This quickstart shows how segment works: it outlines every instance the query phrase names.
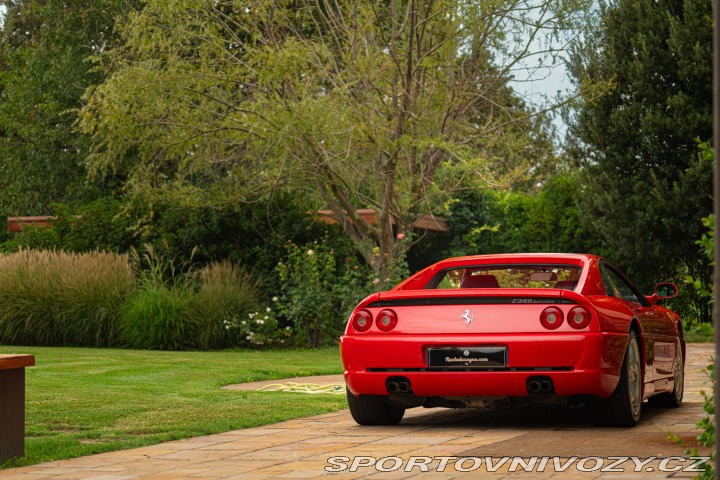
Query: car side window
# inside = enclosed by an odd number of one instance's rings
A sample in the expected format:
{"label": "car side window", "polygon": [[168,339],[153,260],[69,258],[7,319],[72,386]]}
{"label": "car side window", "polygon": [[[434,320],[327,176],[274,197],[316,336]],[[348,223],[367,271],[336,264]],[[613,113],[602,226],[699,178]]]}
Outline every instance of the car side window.
{"label": "car side window", "polygon": [[636,303],[641,303],[633,291],[633,289],[627,284],[623,278],[618,275],[611,269],[604,265],[600,265],[601,279],[608,295],[613,296],[628,301]]}

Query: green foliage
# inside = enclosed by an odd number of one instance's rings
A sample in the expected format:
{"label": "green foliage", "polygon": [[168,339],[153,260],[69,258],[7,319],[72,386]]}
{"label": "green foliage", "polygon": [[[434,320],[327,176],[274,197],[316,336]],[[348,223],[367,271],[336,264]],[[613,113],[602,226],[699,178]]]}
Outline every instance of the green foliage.
{"label": "green foliage", "polygon": [[308,243],[320,237],[326,232],[332,237],[335,247],[344,251],[350,248],[339,238],[337,226],[330,226],[317,222],[314,216],[308,213],[314,209],[300,199],[285,195],[278,195],[272,198],[237,207],[229,206],[222,208],[186,208],[166,203],[154,204],[152,211],[143,215],[136,227],[137,241],[164,246],[166,255],[187,266],[193,263],[205,264],[226,260],[242,265],[258,280],[260,293],[267,299],[277,295],[278,278],[275,269],[276,264],[285,254],[285,246],[289,240],[297,244]]}
{"label": "green foliage", "polygon": [[[434,212],[450,191],[491,182],[503,184],[528,178],[527,172],[553,162],[553,148],[546,116],[528,107],[508,85],[514,69],[531,55],[525,41],[549,41],[579,27],[589,0],[550,2],[504,0],[479,3],[444,0],[415,9],[415,2],[376,3],[365,1],[266,3],[249,15],[237,1],[210,2],[150,2],[118,25],[121,42],[114,48],[102,49],[94,59],[107,79],[87,91],[80,119],[81,130],[96,139],[87,163],[93,175],[127,175],[126,192],[140,203],[153,204],[163,201],[184,207],[212,207],[256,200],[271,191],[301,191],[333,212],[360,254],[381,279],[388,278],[406,254],[408,244],[397,241],[396,233],[407,233],[418,214]],[[356,209],[366,207],[378,211],[378,223],[364,222]]]}
{"label": "green foliage", "polygon": [[[715,403],[714,398],[716,387],[716,372],[713,364],[709,364],[706,369],[710,377],[712,388],[710,393],[703,392],[704,402],[704,409],[707,415],[695,424],[703,430],[697,438],[700,445],[715,447]],[[714,265],[714,253],[715,215],[711,215],[702,219],[702,224],[707,230],[696,243],[700,245],[702,254]],[[686,282],[694,287],[702,298],[709,304],[714,301],[714,286],[711,281],[708,287],[700,281],[688,276]],[[689,334],[700,333],[710,337],[707,341],[712,341],[714,330],[712,323],[702,323],[698,325],[692,325]],[[712,460],[707,464],[708,468],[697,478],[706,479],[715,479],[715,462],[716,454],[714,448],[711,453]],[[702,153],[706,160],[713,160],[713,149],[705,142],[701,147]],[[697,449],[687,449],[686,454],[697,455]],[[682,441],[675,437],[675,441],[682,446]]]}
{"label": "green foliage", "polygon": [[[712,2],[708,0],[665,0],[652,2],[629,0],[610,0],[601,4],[594,35],[588,35],[583,44],[579,44],[568,69],[577,84],[609,82],[615,87],[602,97],[586,95],[572,120],[569,139],[576,141],[570,150],[573,157],[583,168],[585,188],[581,197],[581,213],[597,227],[614,261],[622,265],[644,290],[649,290],[659,280],[677,278],[683,271],[707,284],[711,271],[705,257],[698,256],[694,241],[703,233],[696,216],[712,212],[712,162],[707,155],[698,155],[693,140],[712,137]],[[695,311],[702,321],[710,321],[710,312],[705,301],[688,290]]]}
{"label": "green foliage", "polygon": [[712,324],[708,323],[702,323],[686,322],[684,318],[683,319],[684,337],[687,342],[712,343],[714,342],[714,329]]}
{"label": "green foliage", "polygon": [[31,225],[23,227],[22,231],[9,239],[0,245],[0,253],[16,253],[22,250],[34,250],[55,249],[59,242],[59,238],[57,233],[54,229]]}
{"label": "green foliage", "polygon": [[[690,312],[690,315],[684,315],[684,322],[689,329],[696,329],[706,324],[712,326],[709,318],[704,313],[711,310],[714,302],[714,286],[712,282],[712,276],[708,277],[695,275],[688,270],[684,276],[684,283],[691,288],[686,289],[684,297],[695,300],[691,306],[680,313]],[[702,226],[706,229],[695,243],[700,246],[700,256],[707,259],[707,264],[714,267],[714,254],[715,214],[710,214],[709,216],[702,218]],[[701,157],[706,161],[713,162],[713,148],[706,142],[699,143]],[[698,304],[702,313],[698,313]],[[687,292],[691,293],[694,297],[690,297]],[[671,305],[676,308],[675,302]]]}
{"label": "green foliage", "polygon": [[278,331],[277,324],[273,318],[266,318],[262,321],[263,327],[255,330],[244,329],[239,327],[246,325],[248,317],[252,320],[254,316],[260,316],[256,312],[259,307],[257,297],[257,281],[244,271],[226,260],[226,261],[209,264],[199,271],[200,287],[191,298],[187,314],[192,335],[190,337],[194,348],[213,349],[230,347],[272,344]]}
{"label": "green foliage", "polygon": [[[715,214],[702,218],[702,225],[706,228],[706,232],[695,243],[700,246],[700,253],[708,258],[711,266],[714,265],[714,236]],[[688,285],[697,292],[700,297],[704,299],[711,305],[714,301],[714,295],[713,297],[714,287],[711,281],[708,283],[705,279],[697,278],[687,275],[685,278],[685,284]]]}
{"label": "green foliage", "polygon": [[129,347],[147,349],[176,350],[191,348],[193,334],[190,319],[189,309],[193,294],[193,285],[185,272],[190,268],[177,262],[175,258],[167,255],[168,247],[163,245],[161,251],[149,244],[145,244],[142,254],[135,249],[131,250],[130,258],[141,287],[133,297],[129,299],[122,312],[122,328],[123,336]]}
{"label": "green foliage", "polygon": [[233,316],[230,320],[225,320],[225,328],[231,345],[247,347],[267,347],[276,344],[281,345],[286,343],[292,335],[292,330],[290,326],[280,329],[275,313],[269,306],[263,311],[257,311],[248,313],[246,317]]}
{"label": "green foliage", "polygon": [[58,237],[56,247],[66,251],[79,252],[86,252],[96,250],[122,252],[128,252],[134,242],[132,231],[133,221],[120,198],[113,196],[107,196],[88,202],[76,208],[72,208],[66,204],[53,204],[54,208],[58,218],[52,227]]}
{"label": "green foliage", "polygon": [[[713,363],[705,367],[709,377],[713,388],[708,392],[702,391],[704,402],[703,408],[707,415],[695,423],[702,431],[697,438],[698,444],[707,447],[712,447],[710,454],[711,460],[703,465],[705,469],[701,474],[693,478],[704,480],[711,480],[716,478],[715,473],[715,461],[716,457],[715,448],[715,399],[714,401],[716,378],[716,373]],[[697,448],[688,448],[684,451],[686,455],[697,456],[699,455]],[[669,438],[681,446],[684,446],[684,442],[676,435],[670,435]]]}
{"label": "green foliage", "polygon": [[590,223],[580,214],[577,203],[582,194],[582,187],[577,176],[566,174],[550,178],[536,191],[531,193],[490,190],[473,190],[464,192],[449,206],[448,217],[450,224],[450,243],[443,256],[512,252],[568,252],[605,254],[603,242]]}
{"label": "green foliage", "polygon": [[715,242],[714,238],[715,232],[715,214],[712,214],[702,219],[702,224],[707,230],[696,243],[701,247],[701,252],[711,261],[711,265],[714,265],[714,246]]}
{"label": "green foliage", "polygon": [[145,283],[141,289],[131,298],[123,309],[121,319],[121,325],[123,337],[129,346],[136,348],[159,350],[181,350],[190,347],[190,330],[187,319],[187,314],[192,292],[183,286],[174,286],[170,287],[152,283]]}
{"label": "green foliage", "polygon": [[289,336],[288,332],[280,330],[270,310],[262,317],[258,316],[258,282],[248,273],[228,260],[210,263],[197,272],[189,262],[183,262],[172,256],[166,243],[160,250],[145,244],[143,255],[133,250],[131,256],[141,287],[123,311],[123,330],[127,344],[134,348],[176,350],[193,348],[198,349],[212,349],[245,346],[266,346],[277,343]]}
{"label": "green foliage", "polygon": [[340,322],[333,308],[332,290],[337,281],[335,260],[332,250],[325,248],[323,244],[314,243],[301,248],[293,244],[288,249],[286,258],[277,265],[280,282],[281,299],[280,304],[280,312],[292,321],[295,335],[299,344],[315,347],[330,340],[337,333]]}
{"label": "green foliage", "polygon": [[0,87],[2,94],[0,111],[0,212],[12,215],[44,215],[52,213],[51,203],[62,201],[75,201],[85,197],[85,173],[82,163],[89,150],[91,138],[74,130],[76,115],[73,110],[79,108],[85,88],[100,81],[102,73],[84,60],[91,54],[112,44],[114,37],[113,28],[115,16],[121,14],[129,3],[124,0],[100,0],[67,2],[58,0],[3,0],[3,26],[0,32]]}
{"label": "green foliage", "polygon": [[143,286],[156,287],[169,286],[183,288],[190,287],[188,277],[183,274],[191,270],[192,264],[193,253],[191,253],[188,260],[179,260],[173,256],[168,244],[161,244],[159,249],[155,247],[151,244],[144,244],[142,249],[143,253],[131,247],[129,259],[140,282]]}
{"label": "green foliage", "polygon": [[20,233],[11,234],[6,242],[0,243],[0,252],[15,252],[22,248],[29,249],[57,249],[69,252],[81,253],[99,250],[125,253],[131,248],[134,239],[131,230],[132,220],[126,212],[122,201],[115,197],[102,197],[73,209],[68,204],[56,203],[52,205],[57,217],[51,229],[29,226],[25,226]]}
{"label": "green foliage", "polygon": [[276,266],[280,281],[279,289],[278,312],[291,322],[295,344],[314,347],[336,341],[346,323],[348,315],[358,302],[372,291],[368,270],[359,265],[353,257],[344,257],[338,263],[335,252],[325,239],[302,246],[288,244],[286,257]]}
{"label": "green foliage", "polygon": [[127,256],[107,253],[71,254],[60,252],[23,250],[16,253],[0,256],[0,342],[18,345],[64,345],[105,346],[116,345],[120,342],[119,313],[122,305],[134,289],[134,283]]}

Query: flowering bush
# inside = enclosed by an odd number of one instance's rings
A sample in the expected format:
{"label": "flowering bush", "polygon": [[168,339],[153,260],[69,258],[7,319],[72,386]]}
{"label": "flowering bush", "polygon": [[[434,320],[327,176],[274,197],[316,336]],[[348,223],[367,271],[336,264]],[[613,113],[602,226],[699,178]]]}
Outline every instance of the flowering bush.
{"label": "flowering bush", "polygon": [[[373,291],[382,291],[390,289],[408,277],[410,272],[406,257],[404,254],[398,260],[387,265],[387,271],[381,278],[377,276],[373,275],[372,283],[374,286]],[[412,243],[412,234],[407,235],[403,233],[398,233],[396,237],[398,241],[393,248],[407,251]],[[376,266],[381,255],[379,246],[372,249],[373,257],[370,261],[370,266]],[[386,252],[385,257],[389,256]]]}
{"label": "flowering bush", "polygon": [[313,347],[334,342],[342,331],[350,311],[358,302],[372,291],[368,269],[349,256],[338,259],[326,239],[303,246],[288,244],[286,258],[278,264],[277,271],[281,281],[278,310],[292,326],[293,339],[295,344]]}
{"label": "flowering bush", "polygon": [[249,313],[246,318],[240,318],[237,316],[224,320],[224,327],[231,344],[237,346],[263,346],[280,344],[284,344],[292,334],[290,326],[280,329],[274,312],[271,308],[266,307],[265,311],[258,311]]}

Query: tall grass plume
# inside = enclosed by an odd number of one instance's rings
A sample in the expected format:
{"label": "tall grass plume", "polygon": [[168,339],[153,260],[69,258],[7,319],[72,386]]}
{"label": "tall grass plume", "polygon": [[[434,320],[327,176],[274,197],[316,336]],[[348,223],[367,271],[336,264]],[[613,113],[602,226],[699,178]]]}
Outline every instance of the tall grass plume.
{"label": "tall grass plume", "polygon": [[119,316],[121,306],[134,289],[134,282],[127,255],[113,253],[95,252],[79,254],[45,250],[20,250],[19,252],[0,256],[0,342],[12,344],[99,346],[112,346],[120,343]]}
{"label": "tall grass plume", "polygon": [[227,331],[227,324],[239,318],[246,318],[249,313],[256,311],[259,307],[257,296],[257,282],[248,272],[226,260],[221,262],[212,262],[199,271],[200,287],[192,298],[188,312],[189,320],[193,330],[197,348],[219,348],[231,346],[235,343]]}

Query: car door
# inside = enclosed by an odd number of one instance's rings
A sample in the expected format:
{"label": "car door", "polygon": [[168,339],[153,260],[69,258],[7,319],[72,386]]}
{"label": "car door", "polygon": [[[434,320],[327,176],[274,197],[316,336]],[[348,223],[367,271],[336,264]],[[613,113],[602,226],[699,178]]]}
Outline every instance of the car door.
{"label": "car door", "polygon": [[608,263],[601,263],[600,267],[601,277],[607,293],[622,300],[641,325],[645,356],[645,373],[646,395],[655,391],[664,391],[668,386],[668,380],[673,376],[673,363],[676,352],[676,338],[675,325],[672,319],[650,304],[634,285],[615,267]]}

